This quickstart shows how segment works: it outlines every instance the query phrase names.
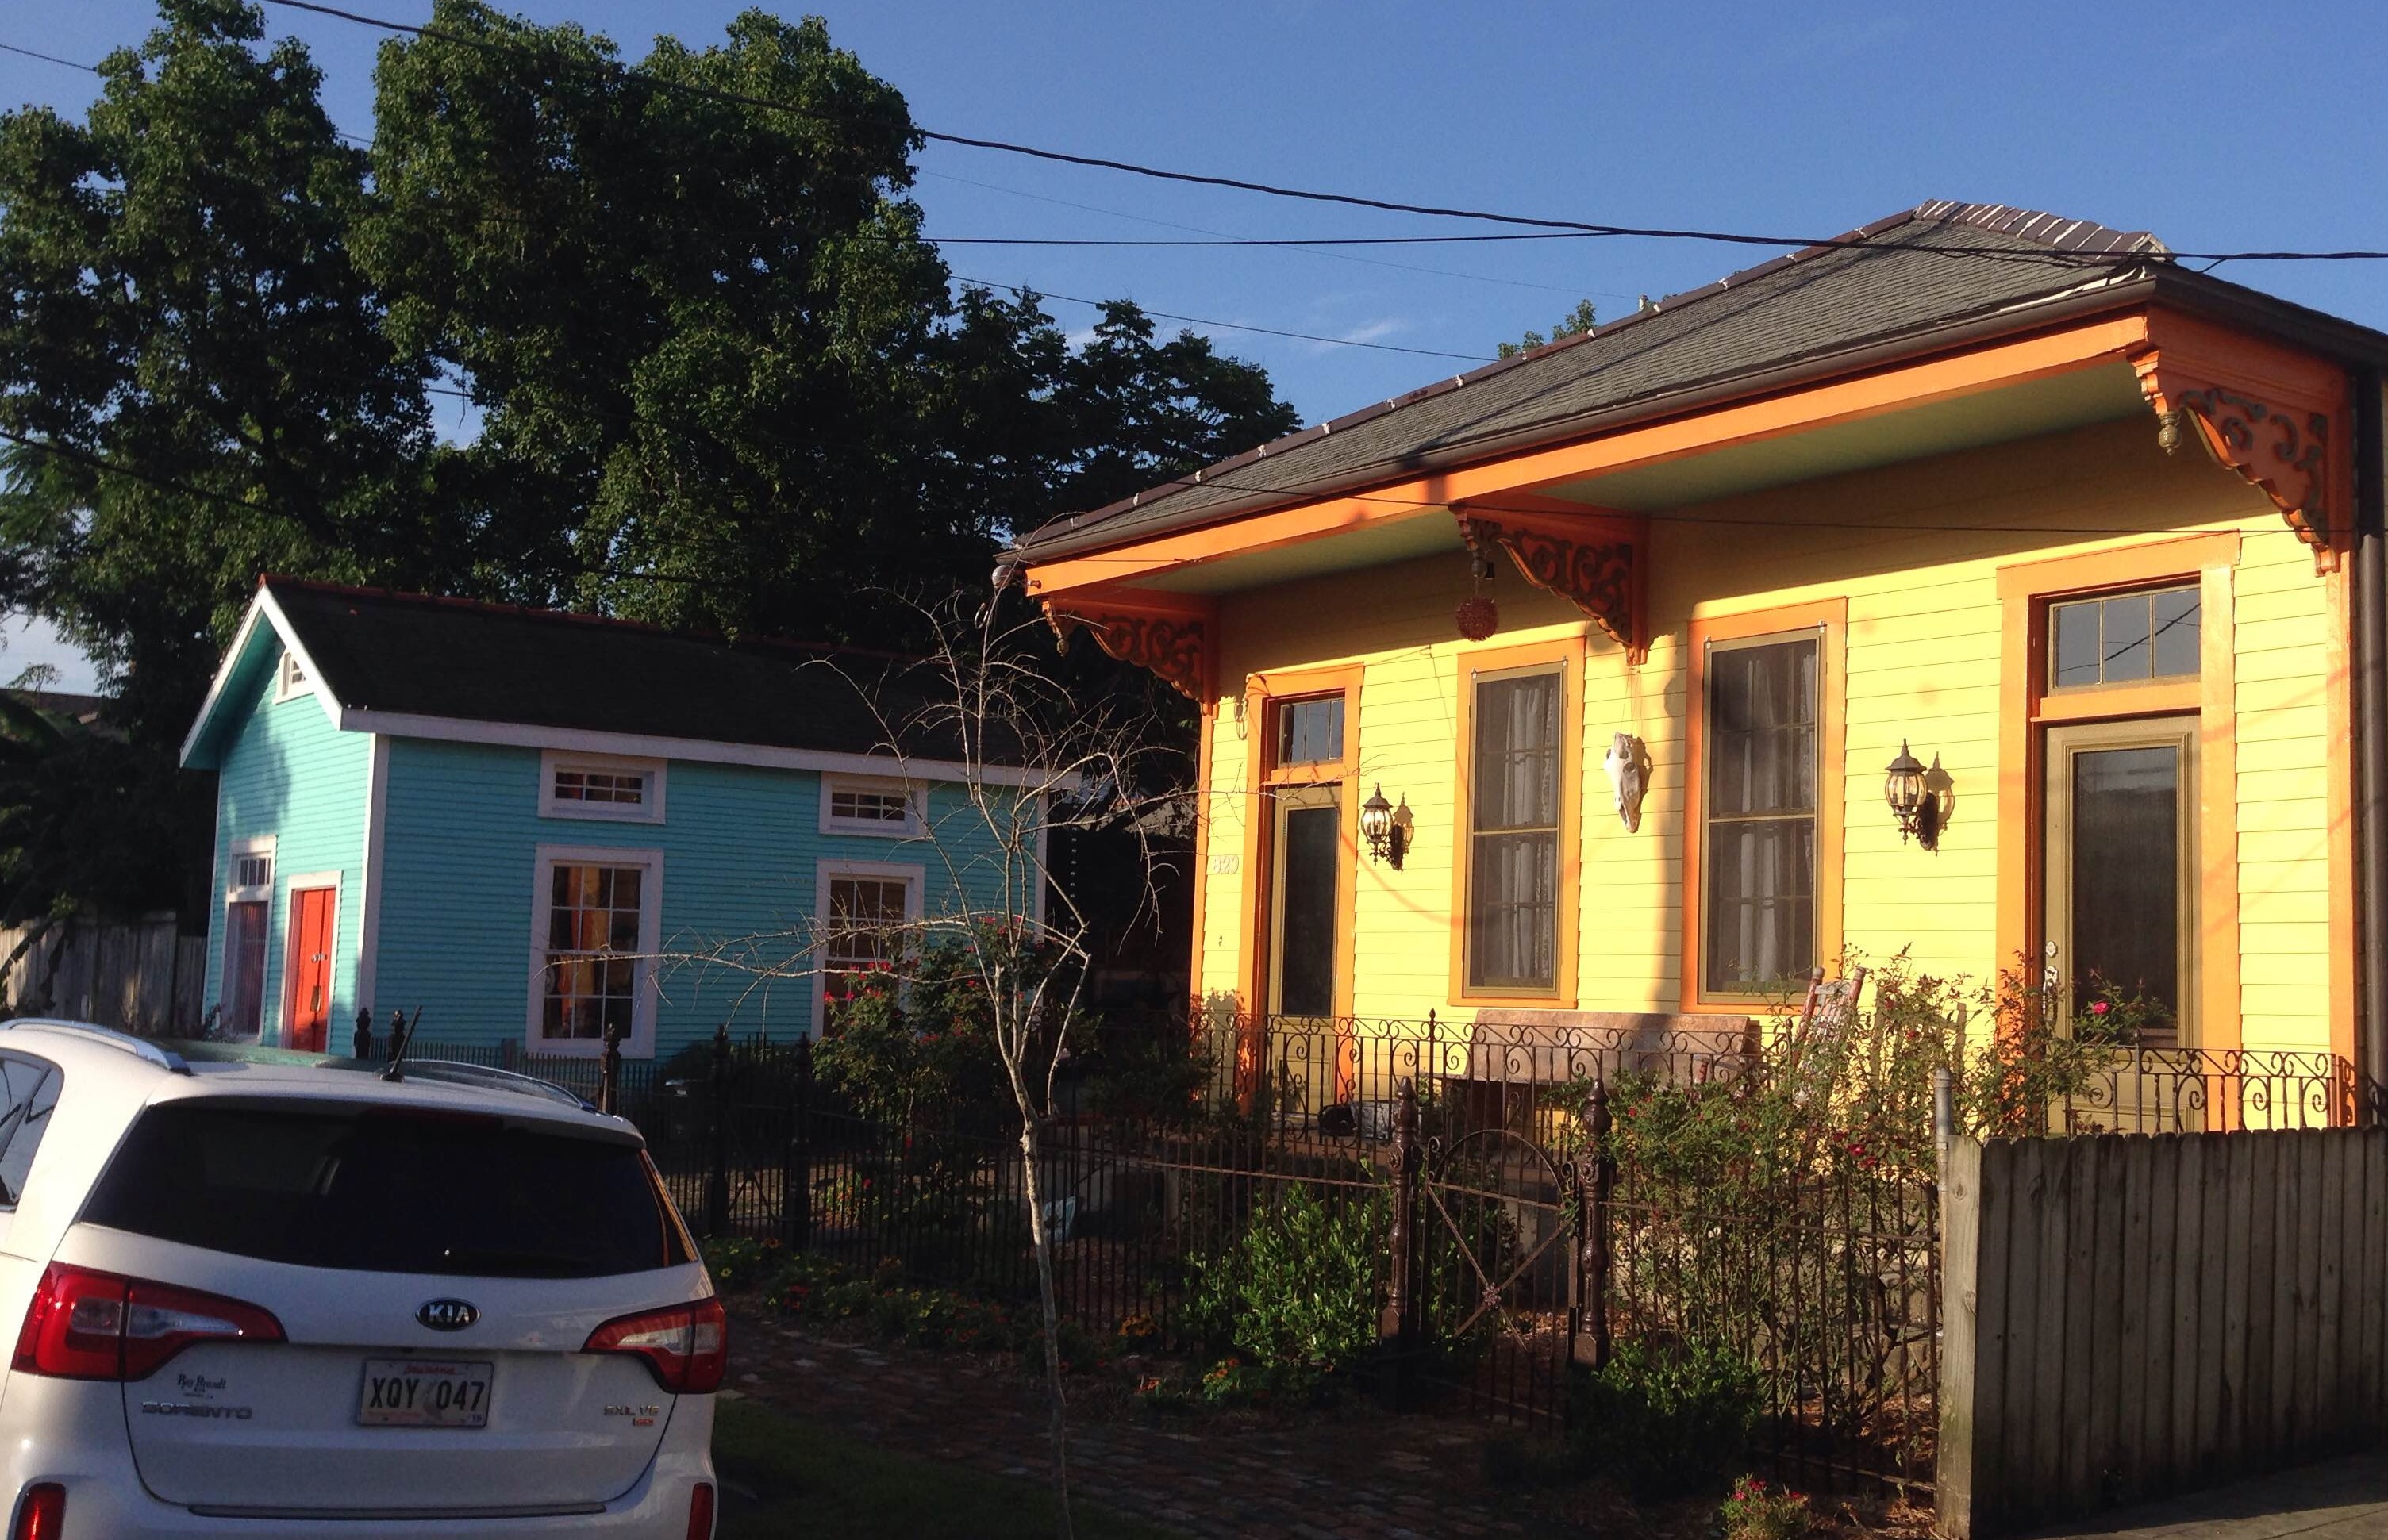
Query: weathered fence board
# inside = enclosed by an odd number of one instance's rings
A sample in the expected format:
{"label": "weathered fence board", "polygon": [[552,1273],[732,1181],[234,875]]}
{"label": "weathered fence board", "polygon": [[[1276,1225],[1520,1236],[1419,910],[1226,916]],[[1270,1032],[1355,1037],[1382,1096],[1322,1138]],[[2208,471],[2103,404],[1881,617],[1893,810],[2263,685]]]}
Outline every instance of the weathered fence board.
{"label": "weathered fence board", "polygon": [[0,929],[0,959],[17,958],[0,983],[0,1010],[10,1016],[39,1014],[69,1017],[149,1035],[189,1035],[198,1031],[204,1011],[206,938],[179,934],[175,915],[158,914],[132,923],[103,923],[79,919]]}
{"label": "weathered fence board", "polygon": [[2328,1454],[2377,1438],[2388,1389],[2381,1357],[2388,1344],[2388,1128],[1958,1142],[1946,1165],[1944,1344],[1937,1493],[1943,1533],[1970,1540]]}

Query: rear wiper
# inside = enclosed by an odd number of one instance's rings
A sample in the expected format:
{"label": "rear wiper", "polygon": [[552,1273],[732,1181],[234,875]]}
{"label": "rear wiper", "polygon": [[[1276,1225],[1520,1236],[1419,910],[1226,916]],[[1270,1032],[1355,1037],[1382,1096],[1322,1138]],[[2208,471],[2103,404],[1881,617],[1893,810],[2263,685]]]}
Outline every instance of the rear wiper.
{"label": "rear wiper", "polygon": [[395,1082],[403,1080],[402,1067],[404,1056],[411,1044],[423,1012],[423,1006],[419,1004],[412,1021],[407,1023],[395,1035],[391,1060],[380,1077],[383,1080]]}

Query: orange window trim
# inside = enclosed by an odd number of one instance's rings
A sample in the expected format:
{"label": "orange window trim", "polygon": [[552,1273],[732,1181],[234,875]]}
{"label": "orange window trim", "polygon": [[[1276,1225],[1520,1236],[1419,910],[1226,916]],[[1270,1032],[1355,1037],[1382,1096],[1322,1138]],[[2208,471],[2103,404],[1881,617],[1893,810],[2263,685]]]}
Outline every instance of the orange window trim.
{"label": "orange window trim", "polygon": [[[2331,1052],[2351,1063],[2356,1054],[2357,982],[2355,958],[2357,945],[2353,755],[2344,751],[2331,754],[2326,761],[2330,962],[2328,1004]],[[2342,563],[2327,575],[2328,635],[2326,652],[2326,729],[2331,744],[2351,744],[2354,722],[2350,647],[2353,633],[2349,564]],[[2356,1109],[2342,1104],[2340,1120],[2352,1122]]]}
{"label": "orange window trim", "polygon": [[[2046,726],[2159,713],[2199,714],[2198,1048],[2227,1051],[2242,1046],[2236,793],[2234,569],[2241,552],[2238,532],[2224,531],[2149,541],[2117,549],[2009,564],[1997,574],[2002,608],[1995,972],[2022,968],[2036,978],[2044,937],[2043,810],[2040,803]],[[2047,688],[2047,608],[2054,600],[2167,581],[2198,581],[2202,605],[2200,677],[2191,681],[2051,693]]]}
{"label": "orange window trim", "polygon": [[1202,1021],[1208,929],[1208,880],[1212,829],[1211,809],[1213,738],[1217,726],[1218,701],[1213,697],[1203,701],[1199,709],[1195,809],[1190,878],[1191,953],[1188,984],[1190,1000],[1188,1022],[1198,1024]]}
{"label": "orange window trim", "polygon": [[[1359,771],[1360,706],[1365,666],[1354,663],[1254,674],[1247,678],[1245,703],[1248,803],[1245,819],[1243,898],[1238,926],[1245,963],[1240,974],[1245,1011],[1256,1019],[1268,1010],[1270,881],[1273,850],[1270,789],[1284,786],[1356,783]],[[1276,730],[1273,707],[1285,701],[1340,694],[1345,701],[1342,758],[1335,764],[1280,767],[1274,763]],[[1353,1015],[1355,890],[1357,867],[1356,824],[1353,805],[1345,806],[1340,820],[1335,1012],[1345,1019]]]}
{"label": "orange window trim", "polygon": [[[1579,900],[1583,872],[1581,814],[1583,794],[1581,762],[1587,645],[1581,631],[1539,643],[1462,650],[1455,659],[1457,709],[1450,921],[1450,1000],[1468,1006],[1571,1009],[1576,1007]],[[1472,989],[1468,984],[1467,950],[1472,853],[1473,714],[1476,681],[1483,675],[1547,669],[1556,664],[1562,672],[1562,712],[1558,802],[1555,987],[1549,991],[1531,992]]]}
{"label": "orange window trim", "polygon": [[1843,873],[1845,848],[1846,694],[1847,600],[1832,600],[1691,620],[1688,642],[1682,936],[1681,1010],[1747,1013],[1757,997],[1708,995],[1700,986],[1706,943],[1704,918],[1707,656],[1709,644],[1808,632],[1819,633],[1817,836],[1815,915],[1817,962],[1834,968],[1843,950]]}

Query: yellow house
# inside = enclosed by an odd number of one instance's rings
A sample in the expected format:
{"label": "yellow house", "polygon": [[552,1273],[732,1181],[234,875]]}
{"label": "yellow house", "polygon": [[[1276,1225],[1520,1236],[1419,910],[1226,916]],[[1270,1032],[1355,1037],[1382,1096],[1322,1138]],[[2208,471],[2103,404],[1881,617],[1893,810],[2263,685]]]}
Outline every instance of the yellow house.
{"label": "yellow house", "polygon": [[[2146,1041],[2184,1049],[2323,1051],[2383,1080],[2382,877],[2382,383],[2388,336],[2187,269],[2153,237],[2002,207],[1932,203],[1472,373],[1439,382],[1023,537],[1011,558],[1055,623],[1164,676],[1201,707],[1197,994],[1257,1016],[1365,1022],[1495,1011],[1747,1013],[1848,950],[1985,979],[2020,955],[2045,961],[2077,1010],[2102,985],[2161,1003]],[[1886,772],[1911,748],[1925,785],[1902,820],[1886,798]],[[1396,827],[1371,847],[1362,815],[1380,787]]]}

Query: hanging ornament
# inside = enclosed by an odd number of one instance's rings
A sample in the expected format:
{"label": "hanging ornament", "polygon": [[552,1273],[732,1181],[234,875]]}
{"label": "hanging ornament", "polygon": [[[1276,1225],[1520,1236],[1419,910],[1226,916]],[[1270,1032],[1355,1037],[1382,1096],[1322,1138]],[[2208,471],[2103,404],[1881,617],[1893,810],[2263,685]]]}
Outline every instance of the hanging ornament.
{"label": "hanging ornament", "polygon": [[1498,613],[1496,601],[1484,590],[1494,574],[1491,562],[1480,552],[1471,555],[1471,570],[1475,586],[1473,594],[1460,602],[1455,611],[1455,625],[1460,635],[1469,641],[1481,641],[1492,636],[1498,629]]}

